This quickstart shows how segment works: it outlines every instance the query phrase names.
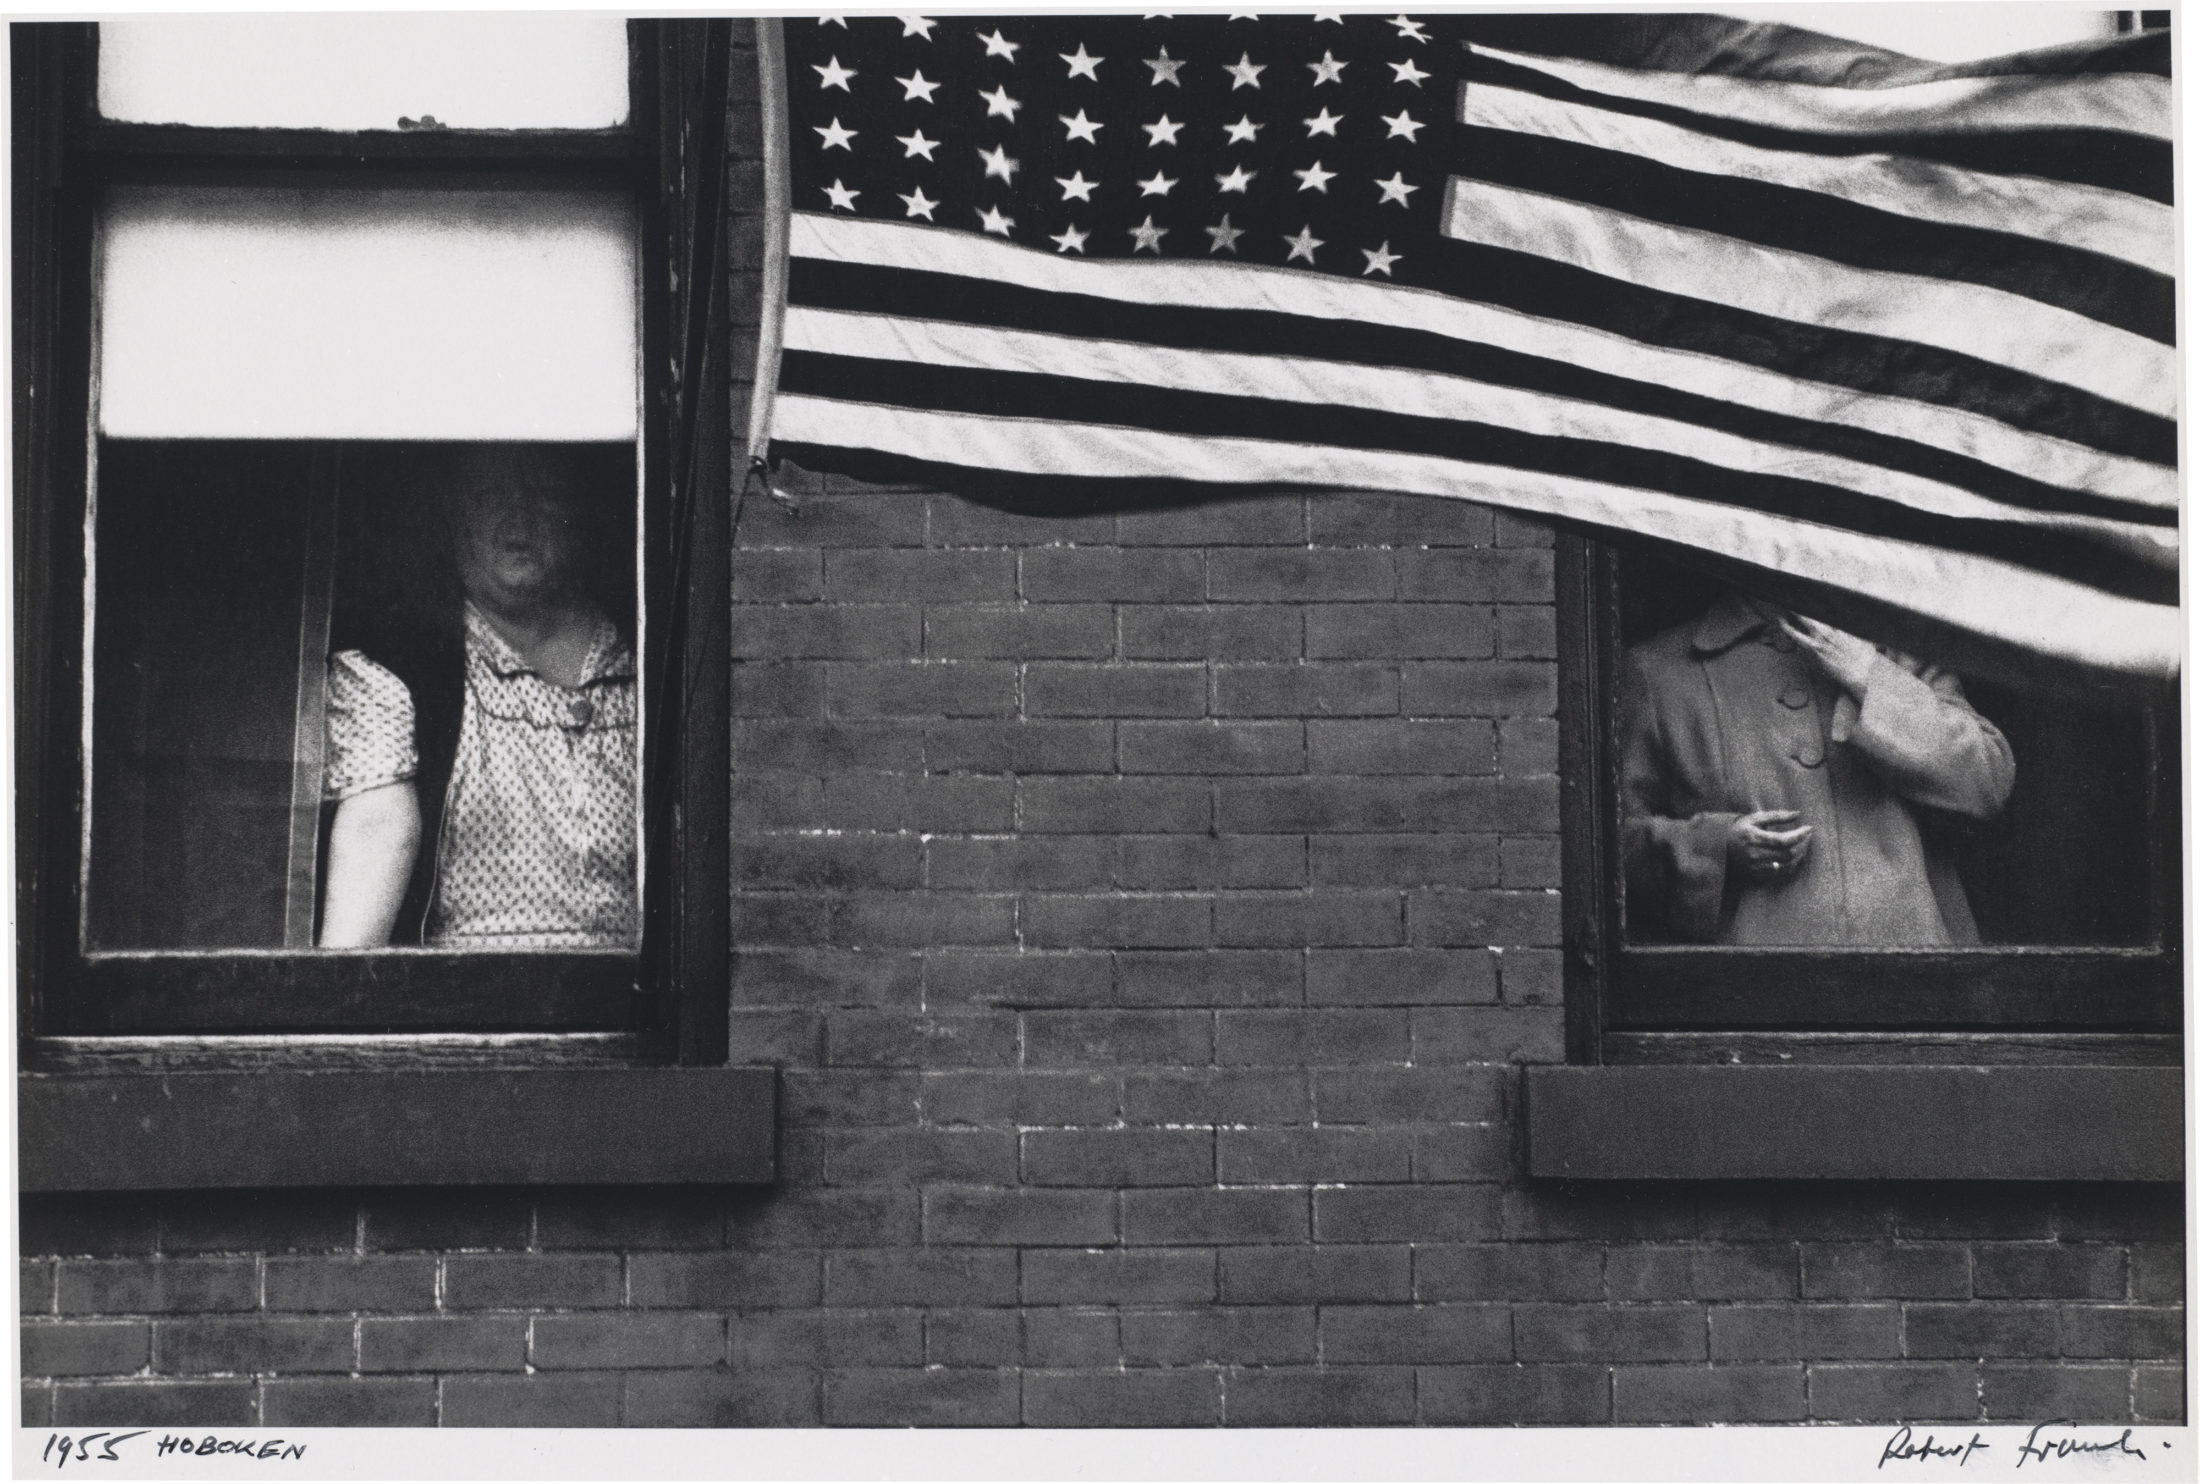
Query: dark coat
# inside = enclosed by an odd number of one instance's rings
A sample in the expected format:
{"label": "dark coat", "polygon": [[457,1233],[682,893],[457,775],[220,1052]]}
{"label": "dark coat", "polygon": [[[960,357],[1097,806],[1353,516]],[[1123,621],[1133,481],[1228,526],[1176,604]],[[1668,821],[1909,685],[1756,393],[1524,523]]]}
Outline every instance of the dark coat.
{"label": "dark coat", "polygon": [[[1638,939],[1757,945],[1927,946],[1978,942],[1977,927],[1948,853],[1934,839],[1933,812],[1985,820],[2000,812],[2014,781],[2014,758],[2002,733],[1968,706],[1957,677],[1881,652],[1859,699],[1840,690],[1784,635],[1731,595],[1696,620],[1636,645],[1625,657],[1619,710],[1623,841],[1631,932]],[[1793,877],[1759,884],[1727,879],[1726,832],[1741,814],[1773,809],[1795,811],[1814,829],[1806,857]]]}

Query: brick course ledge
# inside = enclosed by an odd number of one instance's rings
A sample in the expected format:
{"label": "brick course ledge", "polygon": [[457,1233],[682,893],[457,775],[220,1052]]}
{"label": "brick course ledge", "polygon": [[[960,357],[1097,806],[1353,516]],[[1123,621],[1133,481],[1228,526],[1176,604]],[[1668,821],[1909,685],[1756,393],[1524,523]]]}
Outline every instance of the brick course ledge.
{"label": "brick course ledge", "polygon": [[2180,1181],[2184,1174],[2182,1072],[2177,1068],[1813,1066],[1692,1066],[1532,1067],[1524,1073],[1527,1165],[1530,1176],[1581,1180],[1710,1179]]}
{"label": "brick course ledge", "polygon": [[345,1186],[707,1184],[764,1184],[774,1178],[775,1071],[768,1067],[606,1068],[526,1070],[276,1071],[109,1075],[24,1075],[19,1078],[19,1184],[25,1192]]}

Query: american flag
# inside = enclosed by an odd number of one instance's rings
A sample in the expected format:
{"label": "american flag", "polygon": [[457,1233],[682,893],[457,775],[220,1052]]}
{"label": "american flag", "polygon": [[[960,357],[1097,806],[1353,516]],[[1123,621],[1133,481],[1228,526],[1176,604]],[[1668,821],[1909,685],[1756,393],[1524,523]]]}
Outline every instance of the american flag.
{"label": "american flag", "polygon": [[1477,500],[1702,551],[1795,590],[1850,590],[1926,626],[2112,673],[2174,675],[2179,651],[2170,59],[2164,31],[1948,68],[1779,26],[1705,16],[1382,16],[1359,14],[830,18],[785,21],[786,301],[771,450],[806,466],[969,489],[1031,483],[1068,509],[1163,486],[1217,496],[1259,486],[1388,491]]}

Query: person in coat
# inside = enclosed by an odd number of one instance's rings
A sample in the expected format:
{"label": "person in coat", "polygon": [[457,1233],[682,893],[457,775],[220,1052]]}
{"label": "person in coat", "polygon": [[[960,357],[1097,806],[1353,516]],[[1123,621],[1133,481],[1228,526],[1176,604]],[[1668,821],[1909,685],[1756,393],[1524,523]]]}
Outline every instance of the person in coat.
{"label": "person in coat", "polygon": [[1639,940],[1748,945],[1924,946],[1975,943],[1979,933],[1953,864],[1927,821],[1936,812],[1977,820],[1995,817],[2014,785],[2014,758],[2004,735],[1969,706],[1956,675],[1740,592],[1729,591],[1697,619],[1633,646],[1625,656],[1619,709],[1622,831],[1630,933]]}

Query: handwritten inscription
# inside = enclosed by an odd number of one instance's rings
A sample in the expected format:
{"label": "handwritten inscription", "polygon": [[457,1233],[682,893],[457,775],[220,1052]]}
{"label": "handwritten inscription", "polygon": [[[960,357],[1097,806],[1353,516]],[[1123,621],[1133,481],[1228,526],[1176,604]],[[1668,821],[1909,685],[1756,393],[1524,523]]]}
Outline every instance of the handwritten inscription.
{"label": "handwritten inscription", "polygon": [[1883,1449],[1878,1467],[1882,1469],[1890,1462],[1953,1459],[1958,1467],[1968,1462],[1972,1453],[1986,1451],[1991,1447],[1974,1431],[1967,1442],[1941,1444],[1931,1432],[1920,1441],[1914,1440],[1912,1428],[1905,1424],[1889,1440]]}
{"label": "handwritten inscription", "polygon": [[2146,1453],[2132,1443],[2132,1429],[2124,1428],[2116,1438],[2106,1440],[2050,1436],[2043,1438],[2042,1433],[2051,1428],[2075,1428],[2070,1421],[2052,1421],[2038,1424],[2018,1447],[2017,1467],[2021,1468],[2031,1461],[2043,1463],[2072,1457],[2108,1454],[2134,1456],[2144,1461]]}
{"label": "handwritten inscription", "polygon": [[[2022,1469],[2028,1464],[2041,1465],[2077,1457],[2130,1456],[2144,1461],[2148,1454],[2133,1441],[2134,1428],[2123,1428],[2116,1436],[2086,1435],[2070,1420],[2055,1420],[2036,1424],[2024,1438],[2016,1441],[2015,1468]],[[1920,1438],[1910,1425],[1902,1425],[1884,1443],[1877,1467],[1883,1471],[1890,1463],[1949,1464],[1960,1469],[1976,1454],[1994,1449],[1976,1430],[1964,1441],[1946,1440],[1929,1431]]]}
{"label": "handwritten inscription", "polygon": [[[307,1444],[286,1442],[282,1439],[218,1438],[211,1435],[196,1437],[164,1433],[151,1443],[155,1457],[236,1457],[261,1461],[303,1459]],[[151,1437],[150,1429],[125,1432],[98,1431],[76,1435],[50,1434],[40,1459],[60,1470],[72,1463],[124,1462],[124,1445]],[[143,1442],[134,1450],[142,1456]]]}

